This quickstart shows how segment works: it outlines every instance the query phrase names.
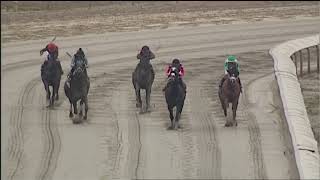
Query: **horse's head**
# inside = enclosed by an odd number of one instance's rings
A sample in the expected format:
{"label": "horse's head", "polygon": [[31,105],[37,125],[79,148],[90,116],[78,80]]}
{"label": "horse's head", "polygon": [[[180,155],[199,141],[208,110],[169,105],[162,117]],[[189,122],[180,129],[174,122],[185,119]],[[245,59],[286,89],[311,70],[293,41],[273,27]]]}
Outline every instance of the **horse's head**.
{"label": "horse's head", "polygon": [[74,79],[77,79],[82,77],[83,75],[84,77],[85,69],[85,64],[76,64],[75,71],[74,69],[73,75]]}
{"label": "horse's head", "polygon": [[179,80],[179,69],[177,67],[173,66],[171,68],[171,72],[169,76],[170,79],[175,81]]}
{"label": "horse's head", "polygon": [[231,87],[234,87],[237,82],[238,75],[235,67],[229,67],[231,68],[227,70],[228,74],[228,77]]}

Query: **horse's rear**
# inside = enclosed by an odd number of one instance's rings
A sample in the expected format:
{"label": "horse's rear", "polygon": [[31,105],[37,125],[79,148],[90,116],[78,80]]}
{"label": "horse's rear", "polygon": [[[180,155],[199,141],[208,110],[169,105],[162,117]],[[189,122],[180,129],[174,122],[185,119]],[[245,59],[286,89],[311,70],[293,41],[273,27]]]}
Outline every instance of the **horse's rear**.
{"label": "horse's rear", "polygon": [[152,85],[154,81],[155,74],[153,72],[152,66],[147,62],[140,62],[136,67],[135,71],[132,74],[132,82],[135,90],[136,96],[136,107],[138,107],[140,108],[140,112],[143,112],[142,107],[142,102],[141,98],[140,89],[145,89],[146,93],[146,111],[148,111],[150,106],[150,97]]}
{"label": "horse's rear", "polygon": [[233,122],[227,121],[225,125],[226,127],[236,125],[237,127],[236,117],[236,113],[238,105],[238,102],[240,94],[240,85],[236,77],[233,76],[233,77],[228,76],[228,77],[224,82],[221,88],[218,93],[221,104],[224,111],[224,114],[227,118],[227,108],[229,107],[229,103],[232,103],[233,118]]}

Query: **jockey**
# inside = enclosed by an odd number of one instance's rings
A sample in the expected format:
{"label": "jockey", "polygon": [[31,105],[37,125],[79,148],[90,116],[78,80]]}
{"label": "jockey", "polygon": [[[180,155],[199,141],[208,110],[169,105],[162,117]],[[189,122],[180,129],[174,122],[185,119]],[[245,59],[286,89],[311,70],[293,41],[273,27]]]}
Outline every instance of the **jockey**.
{"label": "jockey", "polygon": [[[176,67],[179,71],[179,77],[181,81],[180,82],[186,93],[186,84],[183,82],[182,77],[183,77],[185,73],[183,65],[181,64],[179,59],[173,59],[172,63],[167,67],[166,74],[169,79],[171,73],[172,67]],[[166,85],[163,89],[163,91],[165,91],[167,87],[167,83]]]}
{"label": "jockey", "polygon": [[[144,61],[148,61],[150,63],[150,60],[154,59],[155,57],[154,53],[152,52],[148,46],[143,46],[139,53],[137,55],[137,59],[138,59],[141,61],[139,62]],[[151,64],[150,64],[152,73],[153,73],[153,75],[155,74]]]}
{"label": "jockey", "polygon": [[223,83],[227,78],[229,65],[231,63],[235,63],[236,65],[236,74],[237,72],[236,76],[238,76],[238,78],[240,86],[240,91],[242,94],[242,85],[239,77],[239,73],[240,69],[239,68],[239,64],[235,56],[231,55],[230,56],[229,55],[225,61],[224,66],[224,70],[225,74],[221,81],[219,85],[219,89],[220,88],[222,87]]}
{"label": "jockey", "polygon": [[[72,77],[72,75],[75,69],[75,67],[78,62],[85,65],[85,68],[88,68],[88,61],[82,49],[83,48],[79,48],[76,53],[73,57],[71,63],[71,70],[68,75],[67,77],[69,78],[67,80],[69,83]],[[87,75],[86,69],[85,72]]]}
{"label": "jockey", "polygon": [[[51,42],[52,43],[50,43],[44,48],[40,50],[40,56],[44,53],[42,52],[47,52],[48,54],[46,55],[44,63],[41,68],[43,68],[43,65],[49,60],[58,60],[58,46]],[[61,73],[62,75],[63,73],[63,71],[60,63],[59,61],[59,65]]]}

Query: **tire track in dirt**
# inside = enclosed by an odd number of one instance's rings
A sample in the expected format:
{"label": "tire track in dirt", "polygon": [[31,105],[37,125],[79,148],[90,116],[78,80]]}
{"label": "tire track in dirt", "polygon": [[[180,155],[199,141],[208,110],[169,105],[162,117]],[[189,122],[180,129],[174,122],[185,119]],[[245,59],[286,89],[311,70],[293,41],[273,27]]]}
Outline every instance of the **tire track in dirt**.
{"label": "tire track in dirt", "polygon": [[[8,152],[9,154],[9,163],[10,163],[8,167],[9,168],[9,172],[8,179],[14,179],[15,176],[20,166],[21,160],[22,155],[23,157],[23,152],[24,140],[22,124],[23,118],[24,107],[27,102],[26,101],[32,90],[35,86],[37,82],[38,78],[34,78],[36,79],[33,79],[28,83],[26,85],[20,93],[19,99],[16,107],[11,107],[16,110],[11,111],[11,116],[10,123],[12,123],[13,129],[14,127],[13,132],[9,142]],[[10,164],[13,163],[15,164]]]}
{"label": "tire track in dirt", "polygon": [[194,87],[192,88],[187,88],[186,106],[189,119],[194,130],[193,130],[197,137],[197,142],[199,146],[200,166],[199,178],[206,178],[221,179],[221,150],[219,146],[219,140],[218,135],[216,131],[217,128],[215,122],[213,121],[214,117],[212,116],[210,103],[208,101],[206,97],[206,93],[203,88],[208,85],[203,81],[205,75],[211,75],[207,73],[200,73],[207,68],[209,69],[213,67],[202,61],[204,59],[193,59],[185,63],[185,66],[191,67],[188,71],[189,76],[185,76],[185,81],[188,87]]}

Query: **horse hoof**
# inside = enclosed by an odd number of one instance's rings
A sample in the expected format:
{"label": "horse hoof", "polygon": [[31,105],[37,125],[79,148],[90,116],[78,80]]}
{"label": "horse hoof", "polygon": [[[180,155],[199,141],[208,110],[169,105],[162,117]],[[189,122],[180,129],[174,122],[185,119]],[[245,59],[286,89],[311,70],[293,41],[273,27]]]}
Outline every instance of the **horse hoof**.
{"label": "horse hoof", "polygon": [[80,117],[84,115],[83,114],[81,111],[79,114]]}
{"label": "horse hoof", "polygon": [[226,123],[225,126],[226,127],[230,127],[232,125],[230,123]]}
{"label": "horse hoof", "polygon": [[80,124],[81,121],[77,120],[73,120],[73,124]]}
{"label": "horse hoof", "polygon": [[72,118],[73,116],[73,114],[71,112],[69,115],[69,118]]}
{"label": "horse hoof", "polygon": [[87,116],[84,116],[83,119],[86,120],[87,120]]}
{"label": "horse hoof", "polygon": [[174,127],[170,126],[166,129],[168,130],[172,130],[173,128]]}

